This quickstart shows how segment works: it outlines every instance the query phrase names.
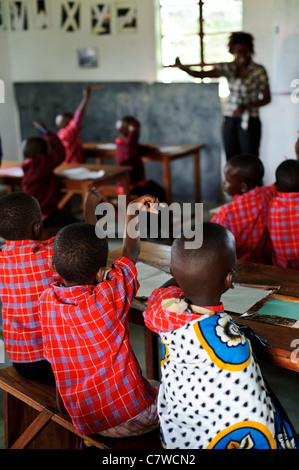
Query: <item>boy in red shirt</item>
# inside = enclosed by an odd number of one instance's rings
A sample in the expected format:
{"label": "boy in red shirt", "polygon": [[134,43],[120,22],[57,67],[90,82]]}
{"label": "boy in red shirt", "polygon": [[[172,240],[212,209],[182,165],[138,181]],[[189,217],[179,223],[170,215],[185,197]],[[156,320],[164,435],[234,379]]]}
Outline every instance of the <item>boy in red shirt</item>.
{"label": "boy in red shirt", "polygon": [[25,158],[22,168],[24,175],[22,179],[22,190],[37,199],[41,208],[44,227],[61,227],[69,223],[75,222],[77,220],[69,214],[61,212],[57,207],[59,202],[62,197],[61,188],[61,179],[54,173],[54,169],[64,162],[65,154],[65,150],[58,137],[44,126],[38,123],[34,123],[35,127],[41,131],[45,138],[37,137],[31,137],[23,142],[23,154]]}
{"label": "boy in red shirt", "polygon": [[62,113],[58,115],[55,120],[56,125],[59,129],[57,134],[63,145],[66,153],[64,163],[84,163],[84,153],[81,140],[79,134],[82,121],[85,113],[86,107],[90,98],[91,90],[90,86],[83,89],[83,97],[73,116],[71,113]]}
{"label": "boy in red shirt", "polygon": [[299,204],[299,160],[291,159],[283,162],[279,165],[276,171],[276,182],[277,196],[271,199],[269,206],[268,217],[268,228],[272,244],[273,254],[272,260],[274,265],[285,268],[299,269],[299,228],[298,224]]}
{"label": "boy in red shirt", "polygon": [[262,179],[264,175],[264,168],[260,159],[252,155],[244,155],[246,154],[233,157],[227,162],[224,168],[224,176],[223,187],[227,194],[233,198],[230,202],[222,206],[218,214],[212,217],[211,222],[220,224],[230,230],[233,234],[236,240],[236,246],[237,258],[240,260],[262,263],[271,263],[271,247],[269,243],[269,236],[267,228],[267,212],[270,199],[277,193],[274,185],[266,186],[262,186]]}
{"label": "boy in red shirt", "polygon": [[[54,237],[45,241],[39,241],[42,231],[42,218],[39,203],[35,198],[25,192],[15,192],[0,198],[0,235],[7,241],[0,251],[0,295],[2,303],[3,334],[5,347],[9,358],[16,370],[25,377],[41,382],[55,384],[54,376],[50,365],[44,356],[40,317],[38,307],[39,296],[53,282],[61,280],[52,268],[51,261],[53,254]],[[85,221],[97,223],[92,213],[101,199],[99,194],[88,192],[85,202]]]}
{"label": "boy in red shirt", "polygon": [[[130,175],[131,182],[130,187],[131,193],[140,196],[147,194],[153,194],[161,201],[165,201],[165,193],[163,188],[154,181],[146,179],[144,165],[141,157],[155,150],[154,146],[139,144],[140,128],[140,122],[132,116],[125,116],[116,122],[116,128],[122,137],[116,137],[116,160],[118,165],[126,165],[134,167]],[[122,188],[119,186],[119,192],[122,192]]]}
{"label": "boy in red shirt", "polygon": [[[98,433],[114,437],[142,434],[151,430],[157,426],[156,399],[158,384],[152,385],[144,378],[129,341],[129,332],[127,315],[132,301],[138,290],[137,272],[135,264],[139,253],[139,236],[132,238],[127,232],[123,245],[122,256],[116,260],[105,279],[104,278],[107,260],[108,246],[107,239],[96,235],[93,225],[78,223],[64,228],[56,236],[54,247],[53,263],[64,282],[55,283],[43,293],[40,299],[40,307],[45,355],[52,366],[57,387],[65,407],[78,431],[86,435]],[[151,196],[144,196],[133,202],[148,207],[157,200]],[[127,218],[127,230],[133,218],[130,214]]]}
{"label": "boy in red shirt", "polygon": [[38,241],[42,230],[42,222],[41,211],[37,200],[30,195],[22,192],[15,192],[0,198],[0,234],[6,241],[5,245],[1,247],[0,256],[0,295],[2,303],[3,334],[5,347],[9,358],[18,372],[25,377],[45,383],[54,383],[54,377],[50,365],[44,358],[40,319],[38,311],[38,302],[40,294],[53,282],[59,278],[50,265],[53,252],[53,238],[46,241]]}

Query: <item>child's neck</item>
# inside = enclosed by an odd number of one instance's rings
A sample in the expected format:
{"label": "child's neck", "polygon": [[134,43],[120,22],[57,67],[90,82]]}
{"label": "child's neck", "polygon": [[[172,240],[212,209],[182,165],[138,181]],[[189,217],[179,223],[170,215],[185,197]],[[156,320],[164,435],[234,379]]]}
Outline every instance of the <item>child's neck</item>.
{"label": "child's neck", "polygon": [[220,297],[217,293],[215,294],[208,294],[210,293],[204,294],[198,294],[186,297],[186,299],[190,304],[202,307],[216,306],[220,304]]}

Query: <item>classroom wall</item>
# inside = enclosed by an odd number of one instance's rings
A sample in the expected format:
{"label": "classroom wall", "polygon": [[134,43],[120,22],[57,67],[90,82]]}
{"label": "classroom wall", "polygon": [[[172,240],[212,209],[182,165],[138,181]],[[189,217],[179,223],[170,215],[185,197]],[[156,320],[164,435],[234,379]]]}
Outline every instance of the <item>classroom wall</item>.
{"label": "classroom wall", "polygon": [[[116,34],[116,22],[112,19],[112,33],[107,36],[97,36],[92,34],[90,30],[90,5],[95,2],[91,0],[84,0],[82,4],[81,31],[74,33],[61,32],[59,23],[61,0],[49,1],[50,10],[51,28],[47,30],[34,30],[32,10],[28,7],[28,15],[29,29],[25,31],[12,31],[9,23],[3,31],[0,27],[0,79],[4,80],[5,84],[6,97],[5,104],[0,103],[0,132],[2,136],[5,159],[22,159],[20,148],[21,137],[18,120],[19,116],[12,84],[16,82],[71,81],[91,82],[106,81],[138,81],[153,82],[156,78],[154,3],[152,0],[138,0],[138,28],[135,34]],[[79,68],[76,54],[77,49],[86,47],[96,47],[98,54],[99,67],[94,69],[85,69]],[[2,2],[6,5],[5,18],[9,19],[8,2]],[[113,7],[117,2],[106,0]]]}
{"label": "classroom wall", "polygon": [[[287,8],[295,8],[299,11],[299,0],[294,0],[244,0],[244,30],[252,33],[255,37],[255,60],[265,66],[269,75],[272,94],[272,100],[270,104],[262,108],[260,112],[262,123],[262,139],[260,151],[260,155],[265,167],[265,183],[270,185],[275,179],[275,169],[285,157],[295,158],[294,146],[299,128],[299,103],[292,102],[291,98],[294,88],[287,84],[282,88],[277,85],[276,75],[283,62],[279,56],[277,46],[279,35],[283,34],[283,22],[285,15],[278,15],[278,7]],[[292,29],[298,33],[297,50],[293,55],[294,62],[298,66],[294,70],[294,79],[299,79],[298,45],[299,41],[299,14],[288,18]]]}
{"label": "classroom wall", "polygon": [[[79,34],[62,33],[56,24],[55,30],[15,32],[8,30],[0,32],[0,59],[2,66],[0,70],[0,79],[5,80],[5,104],[0,103],[0,131],[2,135],[5,158],[12,159],[21,158],[19,142],[21,138],[18,113],[12,83],[16,82],[47,81],[80,81],[84,82],[101,81],[139,81],[152,82],[156,81],[155,38],[155,0],[139,0],[139,27],[137,33],[118,36],[115,32],[109,37],[93,37],[86,25]],[[261,109],[263,128],[261,148],[261,157],[266,169],[265,183],[273,182],[275,169],[284,156],[294,157],[294,143],[297,137],[299,117],[299,104],[291,102],[290,95],[273,92],[271,104]],[[277,4],[283,0],[244,0],[244,29],[253,33],[256,39],[256,61],[265,64],[272,82],[276,71],[275,36],[276,14]],[[77,48],[87,46],[99,47],[99,69],[78,69],[75,52]],[[83,20],[88,14],[92,0],[83,0]],[[50,1],[53,15],[59,11],[60,0]],[[298,0],[284,0],[294,5]]]}

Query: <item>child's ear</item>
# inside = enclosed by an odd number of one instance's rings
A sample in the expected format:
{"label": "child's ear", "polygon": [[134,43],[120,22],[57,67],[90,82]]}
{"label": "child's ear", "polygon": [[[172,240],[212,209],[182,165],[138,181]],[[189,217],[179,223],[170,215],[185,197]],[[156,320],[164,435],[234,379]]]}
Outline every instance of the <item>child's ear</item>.
{"label": "child's ear", "polygon": [[41,236],[43,227],[42,228],[42,223],[41,221],[37,221],[36,223],[35,221],[32,227],[32,235],[34,240],[38,240]]}
{"label": "child's ear", "polygon": [[99,283],[103,281],[105,275],[106,269],[105,265],[104,267],[101,267],[98,271],[96,277],[96,279]]}
{"label": "child's ear", "polygon": [[51,266],[53,270],[53,271],[57,272],[56,269],[54,262],[53,257],[51,257]]}
{"label": "child's ear", "polygon": [[242,182],[241,185],[241,193],[243,194],[247,192],[248,192],[249,188],[247,184],[248,183]]}
{"label": "child's ear", "polygon": [[227,275],[225,279],[225,285],[227,289],[233,289],[234,287],[234,283],[235,273],[234,269],[227,274]]}

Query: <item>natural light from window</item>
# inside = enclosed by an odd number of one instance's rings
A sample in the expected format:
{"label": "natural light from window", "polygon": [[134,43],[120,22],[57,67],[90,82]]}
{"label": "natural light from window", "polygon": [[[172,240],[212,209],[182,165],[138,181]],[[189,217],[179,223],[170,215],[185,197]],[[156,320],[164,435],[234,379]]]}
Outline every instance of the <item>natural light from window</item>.
{"label": "natural light from window", "polygon": [[[160,8],[160,30],[161,38],[160,45],[161,67],[159,71],[159,80],[166,83],[175,82],[197,82],[202,81],[191,76],[175,67],[171,67],[178,55],[183,64],[194,65],[201,65],[205,69],[218,62],[231,61],[233,57],[228,52],[228,39],[231,32],[243,30],[243,0],[206,0],[202,2],[198,0],[159,0]],[[227,97],[228,91],[226,79],[219,79],[219,93],[221,97]],[[203,81],[210,81],[209,78]]]}

